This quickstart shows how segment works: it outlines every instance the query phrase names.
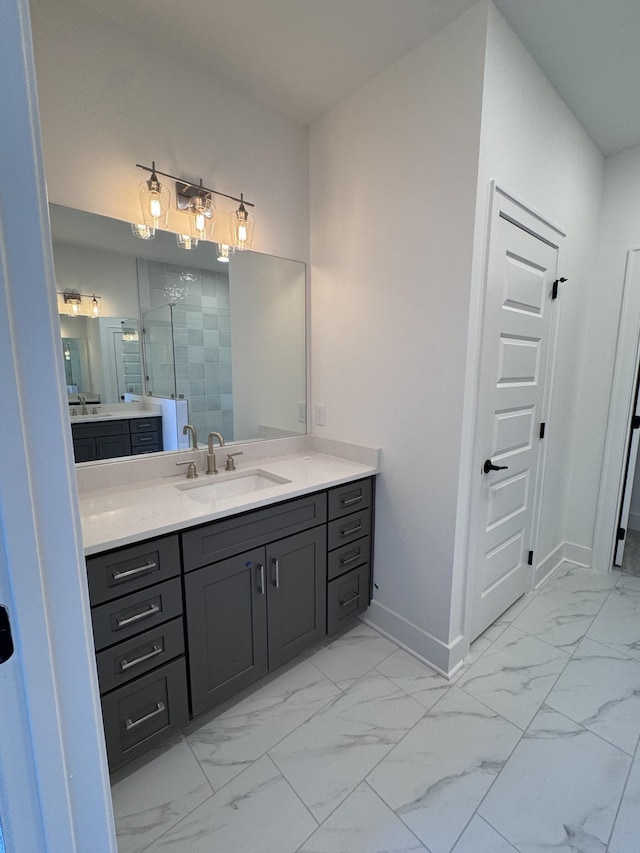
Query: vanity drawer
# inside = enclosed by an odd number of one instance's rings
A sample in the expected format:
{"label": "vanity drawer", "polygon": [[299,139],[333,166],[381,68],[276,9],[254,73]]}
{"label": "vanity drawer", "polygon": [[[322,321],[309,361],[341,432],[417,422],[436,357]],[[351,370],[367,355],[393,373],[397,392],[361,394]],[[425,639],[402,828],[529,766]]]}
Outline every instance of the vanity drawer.
{"label": "vanity drawer", "polygon": [[178,535],[170,536],[123,548],[86,559],[90,599],[93,606],[179,575],[181,570]]}
{"label": "vanity drawer", "polygon": [[159,417],[151,417],[149,418],[133,418],[129,421],[132,438],[132,444],[134,441],[134,435],[146,432],[159,432],[161,420]]}
{"label": "vanity drawer", "polygon": [[162,450],[162,446],[157,443],[152,443],[150,444],[146,444],[139,446],[132,446],[131,455],[137,455],[155,452],[158,452]]}
{"label": "vanity drawer", "polygon": [[116,419],[108,418],[103,421],[97,420],[92,422],[72,423],[72,433],[74,438],[91,437],[115,436],[129,434],[129,422],[125,419]]}
{"label": "vanity drawer", "polygon": [[349,571],[370,560],[370,555],[371,541],[369,535],[354,542],[349,543],[338,548],[332,551],[328,554],[328,580],[331,580]]}
{"label": "vanity drawer", "polygon": [[179,729],[188,722],[187,682],[185,660],[180,658],[151,673],[140,678],[102,697],[103,722],[110,770],[114,770],[145,751],[156,742],[162,740],[170,731]]}
{"label": "vanity drawer", "polygon": [[365,611],[369,603],[369,589],[370,565],[367,563],[328,583],[327,595],[327,633],[332,633],[339,629],[353,617],[360,613]]}
{"label": "vanity drawer", "polygon": [[150,628],[174,618],[182,613],[182,595],[180,578],[155,585],[152,589],[143,590],[112,602],[100,606],[92,610],[93,631],[96,651],[140,633]]}
{"label": "vanity drawer", "polygon": [[372,500],[372,480],[368,478],[354,483],[349,483],[330,489],[328,493],[328,519],[334,519],[371,506]]}
{"label": "vanity drawer", "polygon": [[188,571],[257,547],[324,523],[326,519],[326,493],[322,492],[247,513],[240,517],[225,519],[182,534],[184,569]]}
{"label": "vanity drawer", "polygon": [[143,431],[131,434],[131,440],[132,454],[138,448],[155,445],[159,445],[159,436],[157,431]]}
{"label": "vanity drawer", "polygon": [[106,693],[171,660],[184,653],[184,630],[182,618],[178,617],[164,624],[99,653],[97,657],[98,678],[101,693]]}
{"label": "vanity drawer", "polygon": [[331,550],[347,543],[365,536],[369,536],[371,532],[371,511],[368,509],[353,513],[347,517],[334,520],[328,523],[328,549]]}

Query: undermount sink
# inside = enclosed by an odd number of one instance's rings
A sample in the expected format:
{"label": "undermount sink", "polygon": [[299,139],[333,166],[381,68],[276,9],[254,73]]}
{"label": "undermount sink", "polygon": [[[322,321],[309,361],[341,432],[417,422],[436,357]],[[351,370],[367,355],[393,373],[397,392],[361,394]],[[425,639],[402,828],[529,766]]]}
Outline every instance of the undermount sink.
{"label": "undermount sink", "polygon": [[190,499],[207,504],[213,501],[248,494],[291,482],[287,479],[258,469],[254,469],[233,474],[212,475],[211,477],[201,474],[196,482],[188,482],[175,485],[177,489],[185,493]]}

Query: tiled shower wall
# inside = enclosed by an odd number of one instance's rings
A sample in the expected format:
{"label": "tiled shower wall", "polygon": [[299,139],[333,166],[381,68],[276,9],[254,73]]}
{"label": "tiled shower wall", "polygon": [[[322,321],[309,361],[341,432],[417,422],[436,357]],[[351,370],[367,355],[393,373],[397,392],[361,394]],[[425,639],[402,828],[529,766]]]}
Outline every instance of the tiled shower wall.
{"label": "tiled shower wall", "polygon": [[202,444],[210,431],[220,432],[227,441],[233,440],[233,398],[232,393],[230,303],[228,276],[215,272],[138,259],[138,268],[141,308],[142,312],[164,305],[171,304],[175,366],[175,393],[178,398],[183,397],[188,401],[189,422],[195,426]]}

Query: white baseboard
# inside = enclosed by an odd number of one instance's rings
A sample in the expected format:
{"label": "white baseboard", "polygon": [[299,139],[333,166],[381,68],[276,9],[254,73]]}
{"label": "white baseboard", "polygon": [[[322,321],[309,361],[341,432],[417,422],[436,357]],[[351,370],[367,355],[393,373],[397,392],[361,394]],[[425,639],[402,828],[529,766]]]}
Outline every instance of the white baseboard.
{"label": "white baseboard", "polygon": [[461,635],[448,645],[444,643],[390,609],[381,604],[374,599],[362,620],[388,637],[419,660],[446,678],[450,678],[458,668],[468,651],[469,643]]}
{"label": "white baseboard", "polygon": [[592,549],[587,547],[578,545],[574,543],[563,541],[555,548],[539,563],[536,566],[534,577],[534,589],[538,589],[543,584],[549,580],[562,563],[570,563],[574,565],[587,568],[591,568],[592,553]]}
{"label": "white baseboard", "polygon": [[583,546],[574,543],[566,542],[564,544],[564,556],[565,560],[579,566],[590,568],[592,565],[592,548]]}

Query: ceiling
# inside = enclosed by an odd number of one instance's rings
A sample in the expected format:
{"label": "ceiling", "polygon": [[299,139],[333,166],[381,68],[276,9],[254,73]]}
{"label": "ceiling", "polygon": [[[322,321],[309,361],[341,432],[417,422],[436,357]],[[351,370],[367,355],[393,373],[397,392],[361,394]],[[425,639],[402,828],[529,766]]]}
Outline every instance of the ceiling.
{"label": "ceiling", "polygon": [[[335,105],[340,100],[474,5],[477,0],[231,0],[81,0],[84,4],[132,30],[154,39],[165,48],[221,77],[240,90],[299,121],[309,123]],[[633,0],[493,0],[604,155],[640,144],[640,111],[637,106],[640,89],[640,2]]]}

